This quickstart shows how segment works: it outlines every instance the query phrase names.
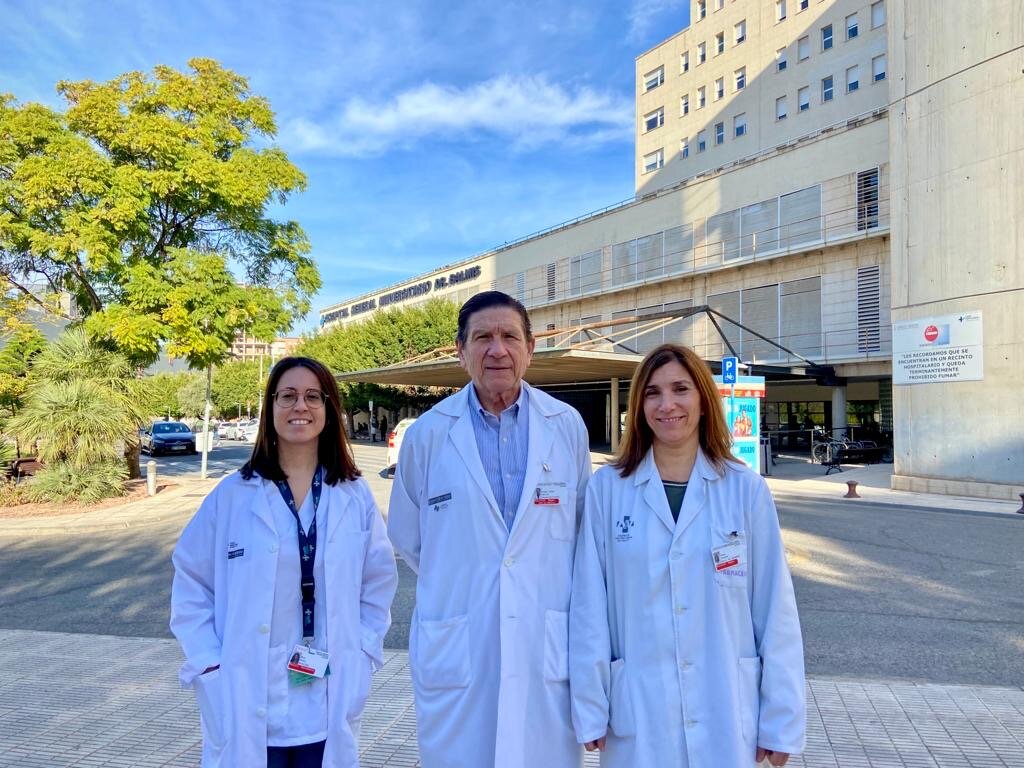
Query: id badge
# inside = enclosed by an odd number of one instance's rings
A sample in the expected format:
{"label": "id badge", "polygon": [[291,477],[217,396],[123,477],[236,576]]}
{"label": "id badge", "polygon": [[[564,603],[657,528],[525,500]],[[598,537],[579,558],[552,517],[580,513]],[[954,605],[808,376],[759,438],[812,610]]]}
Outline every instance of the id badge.
{"label": "id badge", "polygon": [[534,495],[534,505],[552,506],[561,504],[562,498],[566,484],[565,482],[545,482],[539,484],[535,490]]}
{"label": "id badge", "polygon": [[745,549],[743,539],[737,538],[725,544],[712,549],[712,558],[715,572],[729,572],[734,573],[743,571]]}
{"label": "id badge", "polygon": [[287,665],[288,672],[297,673],[312,678],[323,678],[327,672],[329,663],[329,657],[327,652],[308,647],[303,644],[297,644],[294,648]]}

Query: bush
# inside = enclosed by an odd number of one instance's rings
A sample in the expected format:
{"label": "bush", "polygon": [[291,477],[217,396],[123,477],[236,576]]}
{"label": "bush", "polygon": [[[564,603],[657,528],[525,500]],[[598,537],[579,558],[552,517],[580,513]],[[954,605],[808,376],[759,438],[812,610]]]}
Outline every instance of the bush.
{"label": "bush", "polygon": [[25,492],[25,486],[16,485],[12,480],[0,479],[0,508],[13,507],[29,502]]}
{"label": "bush", "polygon": [[77,501],[83,503],[93,503],[106,498],[123,496],[125,491],[124,484],[128,476],[127,470],[123,463],[118,461],[105,461],[80,469],[66,462],[50,465],[36,473],[34,477],[25,484],[25,494],[30,501],[47,502],[60,502]]}

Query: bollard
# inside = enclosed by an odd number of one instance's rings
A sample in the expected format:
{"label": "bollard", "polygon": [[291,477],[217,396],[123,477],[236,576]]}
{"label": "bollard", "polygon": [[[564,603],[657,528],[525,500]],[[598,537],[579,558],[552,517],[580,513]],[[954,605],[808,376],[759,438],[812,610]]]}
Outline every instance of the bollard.
{"label": "bollard", "polygon": [[147,489],[147,495],[152,496],[156,495],[157,485],[157,463],[151,459],[146,463]]}
{"label": "bollard", "polygon": [[1019,509],[1015,511],[1019,514],[1024,514],[1024,493],[1020,493],[1019,495],[1022,501],[1022,504],[1020,509]]}
{"label": "bollard", "polygon": [[848,486],[848,491],[843,498],[861,498],[857,492],[856,488],[859,482],[855,480],[848,480],[846,482]]}

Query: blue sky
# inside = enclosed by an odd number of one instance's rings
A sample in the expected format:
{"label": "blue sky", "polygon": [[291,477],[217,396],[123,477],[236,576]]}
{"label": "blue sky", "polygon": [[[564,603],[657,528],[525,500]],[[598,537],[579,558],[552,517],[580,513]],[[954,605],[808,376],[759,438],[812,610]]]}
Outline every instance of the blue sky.
{"label": "blue sky", "polygon": [[189,57],[212,57],[248,79],[254,92],[269,99],[278,117],[278,143],[308,176],[309,187],[277,213],[300,222],[309,236],[324,282],[310,315],[296,326],[296,332],[315,328],[317,309],[480,252],[633,195],[633,104],[635,56],[688,24],[688,0],[512,1],[491,5],[471,0],[376,2],[235,2],[203,0],[156,2],[39,2],[0,0],[0,92],[61,107],[53,89],[57,80],[106,80],[128,70],[150,70],[156,63],[184,68]]}

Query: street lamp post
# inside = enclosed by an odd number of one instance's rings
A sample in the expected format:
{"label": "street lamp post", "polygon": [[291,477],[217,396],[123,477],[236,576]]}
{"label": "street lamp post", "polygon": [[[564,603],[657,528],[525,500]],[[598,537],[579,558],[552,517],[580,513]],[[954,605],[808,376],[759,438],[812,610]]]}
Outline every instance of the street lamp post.
{"label": "street lamp post", "polygon": [[238,413],[237,420],[241,422],[241,403],[236,403],[236,405],[238,409]]}

